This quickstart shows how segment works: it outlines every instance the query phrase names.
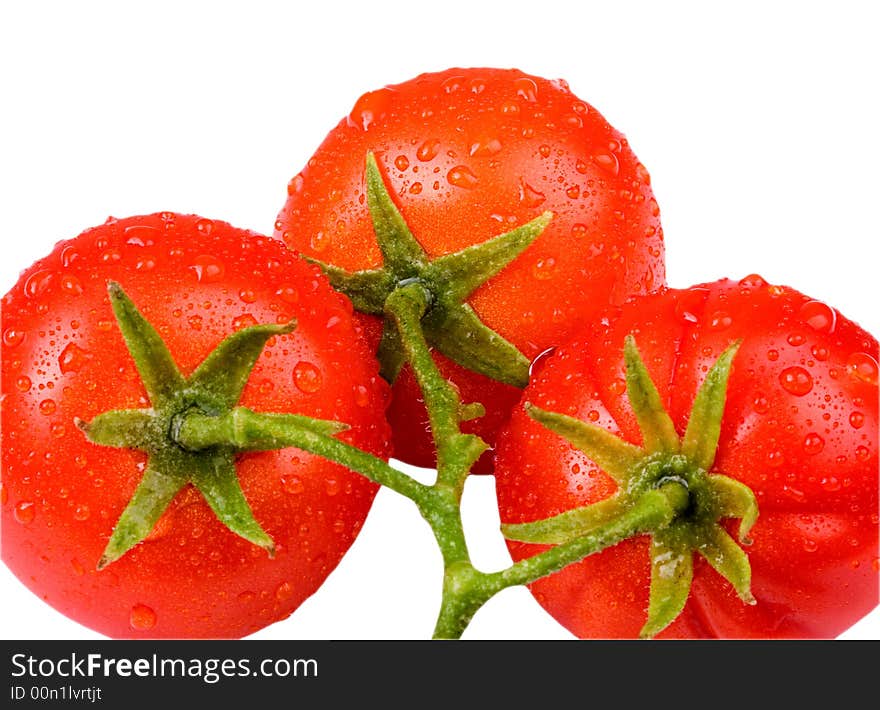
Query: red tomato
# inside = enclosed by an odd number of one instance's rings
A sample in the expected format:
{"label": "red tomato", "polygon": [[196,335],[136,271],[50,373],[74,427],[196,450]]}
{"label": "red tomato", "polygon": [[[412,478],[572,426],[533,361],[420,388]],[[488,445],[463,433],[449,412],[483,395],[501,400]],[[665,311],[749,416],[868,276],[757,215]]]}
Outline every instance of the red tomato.
{"label": "red tomato", "polygon": [[[835,637],[878,604],[878,341],[832,308],[786,287],[770,286],[754,275],[739,282],[725,280],[632,300],[541,363],[522,399],[542,408],[599,424],[636,445],[643,443],[624,386],[623,346],[625,335],[632,334],[679,435],[684,433],[697,389],[716,358],[734,341],[743,339],[732,368],[713,470],[745,483],[756,496],[760,516],[749,534],[754,543],[744,548],[751,563],[751,590],[758,604],[744,605],[727,582],[700,557],[695,560],[693,582],[684,610],[659,636],[670,638],[737,637]],[[617,485],[585,455],[518,409],[499,441],[496,470],[501,519],[509,524],[538,520],[609,497]],[[635,637],[645,622],[649,587],[649,538],[641,535],[618,544],[531,585],[533,594],[549,613],[579,637]],[[510,542],[512,557],[520,560],[543,548]]]}
{"label": "red tomato", "polygon": [[[363,95],[326,138],[304,169],[289,182],[287,200],[275,224],[276,234],[296,251],[350,271],[376,268],[383,263],[365,201],[364,168],[366,152],[374,151],[388,187],[416,239],[431,258],[460,250],[527,223],[548,209],[556,215],[548,227],[525,252],[477,290],[468,300],[483,322],[532,359],[573,330],[577,321],[590,318],[609,303],[620,303],[628,294],[651,291],[665,284],[663,237],[649,176],[623,137],[592,107],[575,96],[563,80],[550,81],[515,70],[458,68],[425,75]],[[394,434],[395,456],[415,465],[432,466],[435,458],[427,417],[412,372],[406,367],[394,384],[389,416]],[[436,359],[442,371],[460,388],[464,401],[480,401],[487,409],[486,415],[463,426],[491,443],[518,398],[520,390],[469,371],[438,353]],[[477,470],[491,471],[491,459],[483,456]]]}
{"label": "red tomato", "polygon": [[147,539],[101,571],[95,570],[113,528],[144,474],[145,453],[91,444],[73,422],[112,410],[150,407],[145,387],[120,333],[108,300],[107,280],[118,281],[163,339],[182,374],[187,376],[224,338],[247,325],[298,321],[293,333],[273,337],[258,358],[239,403],[258,412],[295,413],[345,422],[352,427],[340,437],[376,454],[387,456],[386,387],[353,321],[350,304],[330,287],[317,268],[292,255],[280,242],[199,217],[166,213],[109,221],[57,246],[53,253],[24,272],[2,303],[2,515],[3,561],[36,594],[69,617],[112,637],[241,637],[288,615],[316,590],[354,540],[371,505],[377,486],[348,470],[294,449],[241,454],[235,463],[240,483],[254,516],[275,543],[275,557],[226,529],[193,486],[180,491]]}

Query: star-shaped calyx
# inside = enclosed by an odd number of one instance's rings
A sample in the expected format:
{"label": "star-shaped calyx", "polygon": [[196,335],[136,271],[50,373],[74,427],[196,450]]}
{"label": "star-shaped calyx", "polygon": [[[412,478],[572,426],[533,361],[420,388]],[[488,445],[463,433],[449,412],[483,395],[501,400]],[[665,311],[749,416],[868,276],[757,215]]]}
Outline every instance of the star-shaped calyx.
{"label": "star-shaped calyx", "polygon": [[[540,235],[553,216],[551,212],[545,212],[528,223],[474,246],[431,260],[414,236],[390,195],[373,154],[368,153],[365,174],[367,201],[377,241],[383,257],[383,265],[380,269],[351,272],[313,259],[327,274],[334,287],[348,296],[359,311],[384,317],[387,297],[398,288],[413,283],[420,283],[430,297],[430,303],[422,319],[422,327],[428,344],[462,366],[501,382],[523,388],[528,380],[529,360],[513,345],[484,324],[465,301],[479,286],[498,273]],[[378,354],[383,376],[392,383],[406,359],[395,324],[386,317]]]}
{"label": "star-shaped calyx", "polygon": [[731,364],[740,343],[735,343],[722,353],[708,373],[695,398],[684,437],[679,437],[643,362],[631,335],[624,345],[627,393],[643,437],[643,446],[635,446],[599,426],[527,404],[528,415],[588,455],[604,471],[616,481],[619,490],[607,499],[537,522],[502,526],[506,538],[529,543],[564,544],[591,534],[607,537],[599,549],[643,533],[651,536],[650,554],[651,572],[648,618],[640,634],[645,638],[656,635],[680,614],[689,596],[693,572],[693,553],[702,555],[717,572],[730,582],[744,603],[755,604],[750,589],[751,570],[747,555],[719,523],[724,518],[740,518],[739,539],[743,544],[759,513],[754,493],[741,482],[712,470],[719,439]]}
{"label": "star-shaped calyx", "polygon": [[76,421],[91,443],[143,451],[149,456],[142,479],[117,523],[97,567],[103,569],[144,539],[179,491],[189,483],[199,490],[220,521],[236,534],[274,554],[274,543],[256,520],[240,486],[235,467],[235,455],[240,452],[283,448],[302,438],[333,435],[347,429],[346,424],[281,413],[258,413],[237,405],[251,371],[269,338],[291,332],[296,323],[256,325],[235,332],[219,344],[188,378],[183,376],[155,328],[145,319],[118,284],[111,282],[107,287],[115,318],[153,406],[147,409],[112,410],[98,415],[90,422]]}

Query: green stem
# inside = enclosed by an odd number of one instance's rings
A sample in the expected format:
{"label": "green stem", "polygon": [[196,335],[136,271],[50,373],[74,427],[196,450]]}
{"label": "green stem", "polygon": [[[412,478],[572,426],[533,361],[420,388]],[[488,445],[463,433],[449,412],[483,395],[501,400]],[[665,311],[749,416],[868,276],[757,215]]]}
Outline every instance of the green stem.
{"label": "green stem", "polygon": [[[257,413],[243,407],[238,407],[220,416],[209,416],[197,410],[186,413],[173,431],[174,439],[185,449],[193,451],[216,446],[234,446],[240,450],[273,449],[285,447],[295,447],[343,465],[375,482],[409,498],[421,506],[427,503],[431,488],[397,470],[381,459],[330,436],[328,431],[315,430],[315,420],[295,415]],[[336,424],[321,421],[317,424]]]}
{"label": "green stem", "polygon": [[689,505],[689,495],[686,487],[676,482],[670,482],[644,493],[617,518],[565,543],[558,545],[531,557],[521,560],[505,570],[489,575],[490,587],[494,593],[510,586],[529,584],[584,558],[634,536],[665,528]]}

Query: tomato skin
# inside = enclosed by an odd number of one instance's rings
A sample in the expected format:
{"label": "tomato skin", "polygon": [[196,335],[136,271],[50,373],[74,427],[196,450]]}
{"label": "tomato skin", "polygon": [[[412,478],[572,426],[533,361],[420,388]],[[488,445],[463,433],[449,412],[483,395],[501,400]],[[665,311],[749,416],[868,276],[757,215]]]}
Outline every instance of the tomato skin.
{"label": "tomato skin", "polygon": [[[835,637],[878,605],[878,435],[877,340],[838,312],[787,287],[771,286],[753,275],[739,282],[726,280],[631,300],[539,364],[522,400],[602,425],[638,445],[642,441],[624,389],[623,338],[631,332],[680,435],[684,432],[694,396],[706,372],[727,345],[741,337],[742,344],[734,360],[714,470],[745,482],[757,496],[760,515],[750,534],[754,544],[744,548],[750,559],[755,607],[742,604],[729,584],[697,555],[691,594],[683,612],[659,638]],[[501,519],[507,523],[536,520],[603,499],[615,491],[615,483],[583,454],[517,409],[499,439],[496,472]],[[576,635],[585,638],[636,637],[646,619],[650,573],[647,537],[628,540],[531,585],[532,592],[546,610]],[[542,547],[510,542],[514,560],[530,556]]]}
{"label": "tomato skin", "polygon": [[294,333],[272,338],[257,362],[239,402],[257,411],[295,413],[348,422],[352,427],[339,437],[386,458],[389,434],[384,417],[389,392],[352,318],[350,302],[335,292],[317,269],[294,256],[278,241],[197,216],[163,213],[110,221],[56,246],[52,254],[31,266],[3,299],[2,408],[2,559],[33,592],[74,620],[111,637],[238,638],[289,615],[332,571],[357,534],[375,496],[376,486],[346,469],[293,449],[243,454],[236,463],[241,486],[257,520],[277,544],[275,558],[227,530],[192,486],[184,487],[145,541],[99,573],[95,568],[113,528],[143,474],[146,453],[93,445],[73,423],[109,410],[149,407],[149,399],[114,319],[107,295],[107,280],[118,281],[167,344],[182,373],[189,374],[218,343],[237,329],[258,323],[299,321]]}
{"label": "tomato skin", "polygon": [[[550,81],[512,69],[456,68],[421,76],[365,94],[325,139],[305,168],[290,181],[287,200],[275,223],[276,234],[296,251],[348,270],[376,268],[382,261],[364,198],[364,163],[367,152],[374,151],[391,192],[415,236],[432,258],[484,241],[551,210],[556,215],[544,232],[525,252],[468,299],[485,324],[518,347],[531,360],[610,303],[619,303],[629,294],[650,291],[665,284],[663,236],[648,174],[623,137],[592,107],[577,98],[563,81]],[[433,466],[434,454],[425,413],[411,371],[406,367],[394,387],[390,413],[396,456],[414,465]],[[437,361],[464,394],[470,393],[488,409],[486,417],[469,422],[463,428],[493,443],[496,431],[519,396],[517,390],[466,370],[438,355]],[[491,471],[491,457],[483,456],[476,470]]]}

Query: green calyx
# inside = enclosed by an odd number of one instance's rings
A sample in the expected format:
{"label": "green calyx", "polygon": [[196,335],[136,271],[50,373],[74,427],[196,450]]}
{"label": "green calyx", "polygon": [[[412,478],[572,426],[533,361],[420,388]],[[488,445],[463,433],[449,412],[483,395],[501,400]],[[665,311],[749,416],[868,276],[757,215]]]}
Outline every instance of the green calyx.
{"label": "green calyx", "polygon": [[376,237],[384,262],[380,269],[350,272],[313,259],[325,272],[335,288],[348,296],[358,311],[386,317],[378,355],[383,376],[393,383],[407,357],[397,329],[386,311],[386,301],[393,291],[413,283],[419,283],[429,295],[429,302],[421,319],[421,326],[428,344],[462,366],[501,382],[523,388],[528,381],[529,360],[512,344],[483,324],[466,300],[477,288],[499,272],[539,236],[552,218],[552,212],[546,212],[524,225],[477,245],[431,260],[412,233],[389,193],[374,155],[369,153],[366,160],[366,189],[368,205]]}
{"label": "green calyx", "polygon": [[[693,572],[693,555],[697,552],[732,585],[744,603],[755,604],[750,589],[751,572],[747,555],[719,523],[726,518],[740,518],[739,541],[748,545],[747,535],[759,512],[753,492],[741,482],[712,470],[719,438],[730,368],[740,343],[734,343],[714,362],[696,396],[684,436],[679,437],[641,358],[632,336],[626,338],[625,349],[627,393],[643,436],[643,446],[638,447],[593,424],[526,404],[530,416],[580,449],[618,483],[618,491],[608,499],[537,522],[502,526],[507,539],[572,547],[580,539],[601,538],[601,533],[614,527],[615,534],[589,550],[593,552],[638,534],[650,534],[651,578],[648,617],[640,635],[652,638],[681,614],[689,595]],[[633,520],[622,534],[619,529],[621,520]]]}
{"label": "green calyx", "polygon": [[177,493],[189,483],[199,490],[220,521],[238,535],[274,554],[274,543],[255,518],[238,482],[234,459],[238,452],[277,449],[309,440],[313,449],[322,450],[328,438],[346,429],[347,425],[295,415],[274,413],[264,414],[236,406],[256,361],[270,338],[292,332],[296,323],[259,325],[242,329],[223,340],[189,377],[183,377],[161,337],[117,284],[110,281],[108,291],[114,315],[150,399],[152,408],[108,411],[95,417],[91,422],[75,421],[92,444],[141,450],[149,455],[144,475],[118,521],[97,567],[101,570],[146,538]]}

